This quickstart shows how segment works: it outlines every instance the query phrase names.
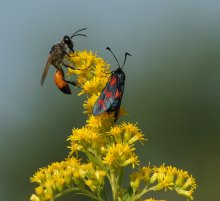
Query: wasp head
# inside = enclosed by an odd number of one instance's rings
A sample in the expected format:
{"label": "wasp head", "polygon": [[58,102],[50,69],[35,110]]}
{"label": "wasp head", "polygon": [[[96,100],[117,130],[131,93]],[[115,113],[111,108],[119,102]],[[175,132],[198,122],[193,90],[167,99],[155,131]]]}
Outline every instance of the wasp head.
{"label": "wasp head", "polygon": [[73,47],[73,42],[69,36],[65,35],[63,38],[63,43],[73,52],[74,52]]}

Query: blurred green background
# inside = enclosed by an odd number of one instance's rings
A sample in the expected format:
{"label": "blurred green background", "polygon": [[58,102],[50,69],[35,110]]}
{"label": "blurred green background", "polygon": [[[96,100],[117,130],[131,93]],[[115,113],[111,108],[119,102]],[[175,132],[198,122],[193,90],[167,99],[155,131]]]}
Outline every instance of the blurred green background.
{"label": "blurred green background", "polygon": [[[96,51],[112,65],[112,69],[116,69],[116,63],[105,47],[110,46],[122,63],[125,51],[129,52],[134,56],[128,59],[124,70],[127,77],[123,103],[130,115],[118,121],[139,122],[139,126],[143,131],[148,140],[143,147],[140,143],[137,150],[143,165],[151,161],[151,165],[159,165],[163,163],[187,170],[196,178],[199,186],[195,194],[195,200],[205,201],[210,200],[219,200],[220,162],[220,89],[220,1],[193,1],[189,0],[181,1],[148,0],[106,1],[97,0],[91,1],[86,0],[76,1],[39,0],[35,1],[22,0],[18,1],[9,1],[1,0],[0,5],[0,55],[1,59],[0,92],[0,201],[20,201],[29,200],[30,195],[34,192],[34,184],[29,184],[29,178],[39,168],[45,166],[55,161],[60,161],[68,155],[66,138],[70,135],[72,127],[80,127],[84,125],[86,117],[82,113],[82,102],[85,97],[77,97],[77,88],[72,96],[65,96],[54,86],[53,79],[54,68],[51,68],[44,87],[40,87],[40,80],[47,57],[52,44],[62,39],[63,35],[69,35],[78,29],[86,27],[87,38],[79,37],[74,38],[75,49]],[[164,198],[168,200],[186,200],[172,192],[166,194]],[[163,194],[155,194],[155,198],[163,198]],[[67,196],[65,200],[71,200],[72,196]],[[80,200],[78,196],[73,200]]]}

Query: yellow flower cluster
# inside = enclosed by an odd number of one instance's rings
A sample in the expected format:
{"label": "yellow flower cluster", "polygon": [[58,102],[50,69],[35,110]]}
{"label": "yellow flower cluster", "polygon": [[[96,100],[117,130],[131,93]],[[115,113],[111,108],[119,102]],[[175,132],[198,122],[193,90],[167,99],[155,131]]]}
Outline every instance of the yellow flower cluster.
{"label": "yellow flower cluster", "polygon": [[[110,75],[109,66],[103,59],[98,57],[90,51],[90,52],[83,51],[74,53],[70,58],[71,62],[77,67],[76,70],[69,69],[68,75],[77,75],[77,81],[82,89],[79,95],[86,93],[89,95],[87,100],[83,104],[85,111],[88,115],[87,123],[85,127],[78,129],[73,129],[73,134],[68,138],[71,142],[70,150],[71,148],[71,154],[77,151],[89,152],[92,156],[100,158],[100,163],[111,166],[111,168],[117,168],[121,166],[126,166],[130,164],[134,165],[138,163],[138,157],[134,153],[135,148],[133,146],[134,142],[139,140],[143,140],[143,135],[138,128],[134,124],[128,123],[129,124],[124,123],[120,126],[113,126],[114,122],[114,118],[113,114],[109,114],[105,113],[101,115],[97,116],[91,115],[92,109],[100,93],[106,84],[108,80]],[[116,132],[120,135],[115,136]],[[118,140],[119,137],[122,140]],[[120,158],[117,156],[121,155]]]}
{"label": "yellow flower cluster", "polygon": [[[110,71],[109,69],[110,65],[105,62],[102,58],[98,57],[92,52],[83,51],[81,52],[78,51],[72,54],[71,53],[69,60],[73,63],[76,68],[75,70],[69,68],[67,74],[69,77],[73,75],[74,76],[76,75],[77,79],[76,80],[82,88],[81,92],[78,94],[81,95],[87,93],[92,97],[91,95],[96,95],[100,93],[106,84],[110,75]],[[87,105],[91,107],[87,108],[91,113],[91,108],[94,105]],[[93,96],[93,100],[95,101],[97,97],[95,99]],[[92,101],[91,104],[93,103]]]}
{"label": "yellow flower cluster", "polygon": [[32,201],[40,201],[53,200],[68,192],[74,191],[78,192],[80,189],[84,190],[85,186],[88,186],[91,191],[99,191],[103,188],[104,182],[105,172],[96,166],[91,163],[87,163],[81,164],[80,161],[73,157],[67,159],[59,163],[57,162],[54,163],[45,168],[42,168],[31,178],[31,182],[36,182],[39,186],[35,188],[35,194],[32,195],[31,198]]}
{"label": "yellow flower cluster", "polygon": [[[183,195],[189,199],[193,199],[192,194],[196,187],[195,179],[186,172],[170,166],[150,167],[151,166],[144,167],[130,175],[130,184],[126,190],[121,185],[124,167],[131,165],[134,169],[139,163],[139,159],[135,152],[135,143],[145,141],[144,136],[136,124],[123,122],[123,123],[116,125],[114,121],[114,114],[108,114],[107,112],[97,116],[92,116],[92,109],[97,99],[108,81],[111,74],[109,69],[110,65],[91,51],[78,51],[68,56],[68,61],[75,66],[75,69],[68,69],[67,75],[72,79],[76,80],[81,89],[78,95],[87,94],[87,99],[83,102],[84,112],[88,117],[86,121],[86,125],[81,128],[74,128],[68,139],[70,152],[68,158],[61,162],[54,163],[45,168],[40,169],[30,180],[38,184],[34,194],[30,197],[32,201],[46,201],[53,200],[67,193],[72,192],[81,193],[95,200],[105,201],[104,190],[104,180],[107,179],[110,184],[112,192],[112,197],[114,201],[133,201],[144,200],[143,195],[150,191],[158,191],[164,189],[175,190],[178,194]],[[124,108],[120,109],[119,117],[125,113]],[[149,198],[144,201],[156,201],[155,199]],[[81,159],[79,153],[83,153],[85,158]],[[81,163],[86,157],[87,162]],[[129,192],[132,188],[132,193]]]}
{"label": "yellow flower cluster", "polygon": [[158,191],[163,189],[165,190],[169,189],[170,190],[175,190],[178,194],[183,195],[192,200],[193,199],[192,195],[196,188],[196,186],[195,179],[191,176],[189,175],[187,171],[180,170],[174,167],[169,166],[165,166],[164,164],[159,167],[155,167],[151,168],[149,164],[147,167],[144,167],[140,170],[130,175],[131,180],[130,184],[133,188],[134,194],[137,190],[141,190],[140,188],[142,181],[146,186],[147,184],[147,188],[142,191],[145,193],[149,191]]}

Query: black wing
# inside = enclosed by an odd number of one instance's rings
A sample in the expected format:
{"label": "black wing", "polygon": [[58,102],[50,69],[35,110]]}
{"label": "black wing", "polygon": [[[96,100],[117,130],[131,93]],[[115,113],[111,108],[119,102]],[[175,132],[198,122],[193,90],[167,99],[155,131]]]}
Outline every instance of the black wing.
{"label": "black wing", "polygon": [[113,74],[110,78],[108,82],[101,93],[96,102],[93,108],[93,110],[92,112],[94,116],[99,115],[107,111],[108,112],[110,113],[115,110],[119,105],[120,108],[120,104],[124,89],[124,85],[119,84],[119,78],[117,74]]}

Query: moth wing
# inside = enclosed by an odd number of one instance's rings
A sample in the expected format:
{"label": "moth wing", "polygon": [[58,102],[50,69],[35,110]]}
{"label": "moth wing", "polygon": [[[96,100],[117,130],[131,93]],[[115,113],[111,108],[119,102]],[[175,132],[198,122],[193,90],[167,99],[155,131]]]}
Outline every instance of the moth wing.
{"label": "moth wing", "polygon": [[115,101],[116,98],[117,100],[117,92],[121,86],[118,83],[118,76],[116,75],[114,75],[110,77],[110,79],[104,88],[97,100],[93,108],[93,112],[92,112],[95,116],[103,113],[109,110],[112,106],[112,105]]}

